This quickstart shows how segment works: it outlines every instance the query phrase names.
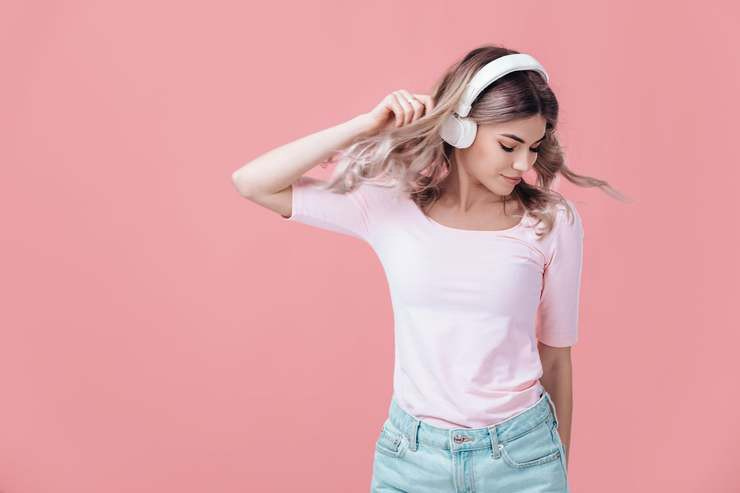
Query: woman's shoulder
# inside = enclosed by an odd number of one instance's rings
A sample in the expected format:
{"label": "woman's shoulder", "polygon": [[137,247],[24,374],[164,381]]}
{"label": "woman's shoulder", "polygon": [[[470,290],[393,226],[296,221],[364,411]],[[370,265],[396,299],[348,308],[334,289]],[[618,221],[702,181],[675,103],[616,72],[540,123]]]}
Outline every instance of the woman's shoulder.
{"label": "woman's shoulder", "polygon": [[407,195],[400,184],[396,180],[380,179],[364,180],[358,188],[361,188],[366,195],[380,202],[380,204],[389,204],[403,199],[407,197]]}
{"label": "woman's shoulder", "polygon": [[533,216],[529,214],[532,224],[532,234],[538,239],[537,243],[542,246],[545,250],[549,250],[564,238],[572,238],[577,239],[583,237],[583,226],[581,216],[575,202],[563,196],[561,200],[548,207],[547,214],[550,216],[551,226],[548,231],[545,222],[539,221]]}
{"label": "woman's shoulder", "polygon": [[554,222],[551,234],[551,242],[554,248],[561,244],[571,244],[575,242],[580,242],[583,240],[584,232],[583,224],[581,216],[575,201],[564,197],[562,201],[555,204],[553,215]]}
{"label": "woman's shoulder", "polygon": [[557,210],[558,208],[557,221],[561,222],[560,227],[565,229],[578,230],[582,233],[583,224],[582,223],[582,218],[574,200],[563,197],[563,202],[557,203]]}

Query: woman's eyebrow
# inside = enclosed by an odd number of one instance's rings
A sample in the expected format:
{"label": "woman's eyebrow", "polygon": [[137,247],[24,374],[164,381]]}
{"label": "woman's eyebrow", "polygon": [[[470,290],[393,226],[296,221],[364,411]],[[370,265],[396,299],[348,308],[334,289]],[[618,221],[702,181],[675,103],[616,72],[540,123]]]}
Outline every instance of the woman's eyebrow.
{"label": "woman's eyebrow", "polygon": [[[524,140],[516,135],[512,134],[499,134],[499,135],[511,138],[521,143],[524,143]],[[545,138],[547,134],[545,134],[545,135],[536,141],[534,142],[536,143],[541,141]]]}

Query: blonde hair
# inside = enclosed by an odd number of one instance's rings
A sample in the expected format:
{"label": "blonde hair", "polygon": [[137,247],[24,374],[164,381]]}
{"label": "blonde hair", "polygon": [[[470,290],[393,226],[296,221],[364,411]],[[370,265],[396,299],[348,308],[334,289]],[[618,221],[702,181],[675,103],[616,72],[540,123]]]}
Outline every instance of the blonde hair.
{"label": "blonde hair", "polygon": [[[519,52],[494,45],[484,45],[471,51],[449,68],[435,85],[432,94],[434,109],[411,123],[401,127],[388,129],[376,135],[360,138],[335,154],[330,161],[338,164],[325,188],[338,193],[352,191],[364,181],[391,181],[412,199],[423,210],[440,197],[440,185],[451,170],[455,148],[441,139],[439,129],[445,118],[453,112],[467,84],[479,69],[498,57]],[[603,180],[575,173],[566,166],[564,154],[555,134],[558,117],[559,104],[552,90],[539,73],[532,71],[515,71],[499,79],[485,89],[476,99],[468,116],[480,124],[494,124],[541,114],[546,121],[546,136],[540,145],[538,155],[533,166],[537,177],[535,185],[522,180],[505,200],[519,202],[525,212],[545,225],[536,232],[542,238],[551,231],[555,220],[554,208],[559,203],[566,207],[572,221],[573,213],[563,196],[551,187],[558,173],[574,184],[584,187],[597,187],[619,200],[624,200],[624,196]]]}

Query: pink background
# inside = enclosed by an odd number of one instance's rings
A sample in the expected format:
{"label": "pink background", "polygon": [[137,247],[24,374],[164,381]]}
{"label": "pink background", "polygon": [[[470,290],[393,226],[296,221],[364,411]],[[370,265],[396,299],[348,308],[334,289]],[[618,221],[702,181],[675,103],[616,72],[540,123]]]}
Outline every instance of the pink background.
{"label": "pink background", "polygon": [[547,67],[562,106],[560,134],[573,170],[607,180],[635,201],[625,205],[596,190],[563,185],[560,190],[578,203],[586,228],[580,340],[574,351],[575,385],[570,480],[574,492],[739,492],[738,358],[738,166],[736,155],[740,63],[737,55],[739,8],[731,2],[470,2],[295,2],[10,2],[0,7],[2,76],[2,309],[0,351],[0,488],[1,493],[369,491],[374,444],[390,399],[393,350],[391,305],[381,266],[368,246],[354,239],[288,222],[238,196],[230,173],[269,149],[370,110],[385,94],[400,88],[427,94],[440,72],[471,48],[497,42],[534,55]]}

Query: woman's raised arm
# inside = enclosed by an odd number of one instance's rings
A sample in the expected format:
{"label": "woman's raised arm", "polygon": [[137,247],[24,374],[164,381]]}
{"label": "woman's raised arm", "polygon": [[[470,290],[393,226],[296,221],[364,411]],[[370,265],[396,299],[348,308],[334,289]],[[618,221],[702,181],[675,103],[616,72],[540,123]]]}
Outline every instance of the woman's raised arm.
{"label": "woman's raised arm", "polygon": [[303,137],[268,151],[232,173],[232,180],[237,190],[241,195],[286,217],[291,215],[291,186],[309,170],[326,159],[336,151],[349,145],[354,140],[377,132],[394,123],[396,127],[404,126],[425,114],[432,106],[431,96],[423,95],[413,95],[405,90],[398,90],[389,94],[368,113],[364,113],[342,123]]}

